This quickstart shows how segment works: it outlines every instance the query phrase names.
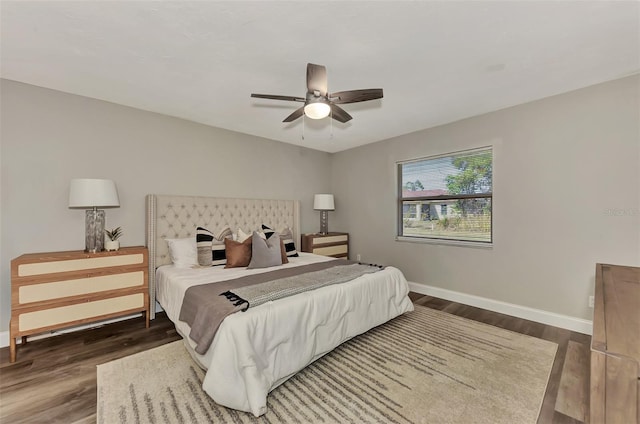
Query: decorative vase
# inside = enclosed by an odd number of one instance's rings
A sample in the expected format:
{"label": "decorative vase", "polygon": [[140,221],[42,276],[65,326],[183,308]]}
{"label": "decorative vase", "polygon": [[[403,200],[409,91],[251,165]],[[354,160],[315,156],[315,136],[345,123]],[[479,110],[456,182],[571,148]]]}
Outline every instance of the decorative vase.
{"label": "decorative vase", "polygon": [[119,250],[120,246],[119,240],[110,240],[106,239],[104,243],[104,249],[107,251],[115,251]]}

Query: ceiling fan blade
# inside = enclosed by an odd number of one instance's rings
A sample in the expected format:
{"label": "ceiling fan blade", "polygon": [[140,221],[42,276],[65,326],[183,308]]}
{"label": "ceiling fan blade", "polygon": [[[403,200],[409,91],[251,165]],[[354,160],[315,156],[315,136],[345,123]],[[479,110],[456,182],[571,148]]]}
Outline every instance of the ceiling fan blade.
{"label": "ceiling fan blade", "polygon": [[334,104],[333,105],[332,103],[331,108],[332,113],[331,114],[332,118],[342,123],[345,123],[352,119],[352,116],[348,114],[345,110]]}
{"label": "ceiling fan blade", "polygon": [[314,91],[318,91],[321,96],[326,96],[327,92],[327,75],[325,66],[308,63],[307,66],[307,88],[309,93],[313,93]]}
{"label": "ceiling fan blade", "polygon": [[361,102],[383,98],[383,89],[362,89],[360,90],[352,90],[333,93],[329,96],[330,100],[335,104],[340,104]]}
{"label": "ceiling fan blade", "polygon": [[283,122],[291,122],[301,117],[304,113],[304,107],[302,107],[296,110],[283,120]]}
{"label": "ceiling fan blade", "polygon": [[279,100],[290,101],[305,102],[305,98],[290,96],[276,95],[260,94],[256,94],[252,93],[250,97],[257,98],[270,99]]}

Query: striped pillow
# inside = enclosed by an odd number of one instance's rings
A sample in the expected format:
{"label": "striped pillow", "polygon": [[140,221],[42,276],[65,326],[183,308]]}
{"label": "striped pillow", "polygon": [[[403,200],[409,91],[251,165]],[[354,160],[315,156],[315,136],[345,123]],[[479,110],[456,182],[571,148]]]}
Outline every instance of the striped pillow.
{"label": "striped pillow", "polygon": [[200,266],[217,266],[226,264],[226,257],[224,239],[232,237],[232,230],[228,227],[222,227],[216,234],[203,227],[197,227],[196,232],[196,242],[198,254],[198,262]]}
{"label": "striped pillow", "polygon": [[[291,229],[287,227],[280,231],[280,238],[284,245],[287,257],[297,257],[299,256],[296,248]],[[275,231],[274,229],[266,225],[262,224],[262,230],[266,237],[268,240]]]}
{"label": "striped pillow", "polygon": [[263,232],[267,240],[275,233],[275,230],[266,225],[262,224],[261,229],[262,227],[262,232]]}

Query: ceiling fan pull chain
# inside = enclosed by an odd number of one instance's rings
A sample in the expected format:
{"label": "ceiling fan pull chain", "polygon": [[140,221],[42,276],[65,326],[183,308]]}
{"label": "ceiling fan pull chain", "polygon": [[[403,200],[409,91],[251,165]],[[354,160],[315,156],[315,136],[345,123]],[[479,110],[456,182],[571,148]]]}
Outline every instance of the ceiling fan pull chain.
{"label": "ceiling fan pull chain", "polygon": [[302,140],[305,140],[304,136],[305,120],[305,116],[303,113],[303,118],[302,135]]}
{"label": "ceiling fan pull chain", "polygon": [[333,139],[333,109],[331,109],[330,120],[330,139]]}

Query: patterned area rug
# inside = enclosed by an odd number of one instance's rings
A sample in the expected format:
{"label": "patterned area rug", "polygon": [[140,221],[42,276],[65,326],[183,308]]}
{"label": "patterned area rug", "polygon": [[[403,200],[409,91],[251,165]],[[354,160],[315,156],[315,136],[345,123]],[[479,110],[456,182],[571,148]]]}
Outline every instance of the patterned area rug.
{"label": "patterned area rug", "polygon": [[536,423],[557,347],[554,343],[497,328],[417,305],[416,310],[395,319],[347,342],[300,372],[272,392],[268,399],[269,411],[262,418],[218,406],[201,389],[202,371],[192,360],[181,341],[176,342],[98,366],[98,423],[249,423],[253,422],[284,423]]}

